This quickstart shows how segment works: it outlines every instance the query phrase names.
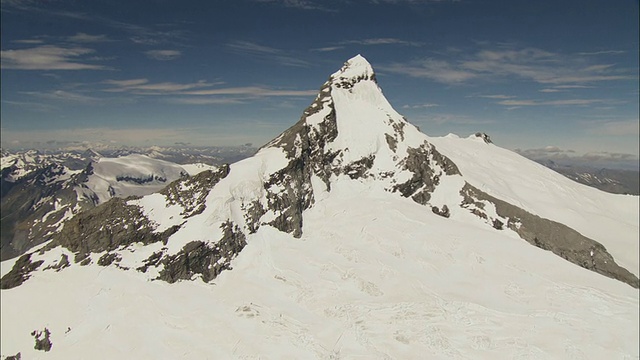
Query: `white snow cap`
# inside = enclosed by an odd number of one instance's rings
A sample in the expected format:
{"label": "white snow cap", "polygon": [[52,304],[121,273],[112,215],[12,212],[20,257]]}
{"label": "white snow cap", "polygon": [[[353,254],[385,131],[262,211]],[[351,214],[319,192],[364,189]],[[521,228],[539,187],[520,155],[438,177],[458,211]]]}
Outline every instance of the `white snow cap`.
{"label": "white snow cap", "polygon": [[347,61],[340,70],[334,73],[331,77],[335,79],[338,78],[354,78],[358,77],[362,75],[368,77],[374,74],[373,68],[370,64],[362,55],[358,54]]}

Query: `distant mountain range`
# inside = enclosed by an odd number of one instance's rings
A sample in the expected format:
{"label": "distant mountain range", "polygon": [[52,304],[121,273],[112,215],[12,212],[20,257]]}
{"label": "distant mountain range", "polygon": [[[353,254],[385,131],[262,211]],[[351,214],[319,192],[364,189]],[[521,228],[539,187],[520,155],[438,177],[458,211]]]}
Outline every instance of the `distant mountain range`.
{"label": "distant mountain range", "polygon": [[598,168],[583,166],[560,164],[552,160],[538,159],[534,160],[556,171],[577,182],[600,189],[607,192],[618,194],[625,194],[640,195],[640,171],[618,169]]}

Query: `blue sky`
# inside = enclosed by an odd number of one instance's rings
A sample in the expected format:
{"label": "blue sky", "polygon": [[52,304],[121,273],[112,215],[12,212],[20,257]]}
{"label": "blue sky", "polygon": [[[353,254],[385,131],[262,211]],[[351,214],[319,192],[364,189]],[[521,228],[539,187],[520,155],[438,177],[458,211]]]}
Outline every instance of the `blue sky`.
{"label": "blue sky", "polygon": [[226,0],[191,1],[149,0],[145,1],[97,0],[2,0],[1,126],[3,147],[28,147],[47,143],[85,142],[119,145],[169,145],[179,142],[203,145],[263,144],[296,122],[323,82],[349,58],[359,53],[366,57],[377,72],[379,84],[394,107],[429,135],[444,135],[451,132],[464,136],[477,131],[489,132],[496,144],[507,148],[559,155],[638,159],[638,0],[605,1],[441,0]]}

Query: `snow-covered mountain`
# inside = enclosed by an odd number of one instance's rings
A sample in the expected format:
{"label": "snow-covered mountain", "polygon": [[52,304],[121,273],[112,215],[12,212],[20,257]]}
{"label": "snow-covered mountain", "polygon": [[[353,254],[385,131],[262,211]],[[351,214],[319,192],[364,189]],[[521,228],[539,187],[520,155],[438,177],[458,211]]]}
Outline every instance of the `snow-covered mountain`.
{"label": "snow-covered mountain", "polygon": [[608,194],[576,183],[536,163],[492,144],[487,135],[428,137],[391,108],[378,86],[372,68],[364,58],[357,55],[331,76],[297,123],[246,160],[177,180],[158,193],[135,199],[115,199],[75,216],[48,242],[17,259],[2,262],[2,354],[45,358],[44,348],[47,358],[339,358],[638,358],[638,196]]}
{"label": "snow-covered mountain", "polygon": [[176,179],[215,167],[203,164],[180,165],[142,155],[135,154],[114,158],[103,157],[94,151],[88,150],[80,154],[74,153],[43,154],[33,151],[15,154],[3,154],[2,175],[3,186],[2,203],[2,260],[19,255],[31,247],[49,240],[53,235],[61,230],[65,222],[80,212],[105,202],[114,197],[144,196],[160,190]]}

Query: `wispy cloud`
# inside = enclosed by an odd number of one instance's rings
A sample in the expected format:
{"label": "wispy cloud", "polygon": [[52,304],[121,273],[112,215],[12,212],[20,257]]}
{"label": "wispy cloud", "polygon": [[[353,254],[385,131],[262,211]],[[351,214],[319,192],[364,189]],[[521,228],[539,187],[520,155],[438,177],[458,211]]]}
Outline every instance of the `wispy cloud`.
{"label": "wispy cloud", "polygon": [[281,49],[262,45],[253,42],[243,41],[235,41],[227,44],[227,48],[231,51],[238,54],[250,56],[260,60],[265,60],[287,66],[302,67],[307,67],[311,64],[304,60],[298,58],[291,54],[291,53]]}
{"label": "wispy cloud", "polygon": [[23,110],[34,112],[51,112],[58,109],[57,107],[49,104],[45,104],[41,101],[18,101],[2,99],[2,104],[6,104],[8,106],[13,106],[21,108]]}
{"label": "wispy cloud", "polygon": [[593,88],[593,86],[579,85],[556,85],[558,86],[554,86],[554,88],[559,89],[580,89],[589,88]]}
{"label": "wispy cloud", "polygon": [[346,48],[348,46],[353,45],[370,46],[389,45],[412,46],[417,47],[425,45],[421,42],[409,41],[396,38],[366,38],[368,39],[350,40],[341,41],[332,46],[329,46],[311,49],[310,51],[319,52],[327,52],[334,51]]}
{"label": "wispy cloud", "polygon": [[602,50],[604,51],[584,52],[579,52],[578,55],[588,56],[591,55],[606,55],[619,54],[623,54],[627,52],[623,50]]}
{"label": "wispy cloud", "polygon": [[105,66],[87,63],[83,56],[94,53],[95,50],[83,47],[64,47],[52,45],[45,45],[29,49],[7,50],[0,51],[1,65],[3,69],[35,70],[104,70],[109,69]]}
{"label": "wispy cloud", "polygon": [[169,102],[179,104],[201,105],[216,104],[236,104],[243,103],[251,99],[267,97],[306,97],[315,95],[318,90],[303,90],[277,89],[261,86],[229,87],[218,87],[224,82],[211,83],[204,81],[200,81],[192,83],[181,83],[165,82],[153,83],[146,79],[128,79],[124,80],[107,80],[102,83],[110,86],[102,91],[117,93],[128,93],[136,95],[153,96],[162,96],[171,95],[171,98],[165,99]]}
{"label": "wispy cloud", "polygon": [[482,119],[477,117],[473,117],[461,114],[435,113],[436,114],[422,115],[424,116],[413,117],[409,119],[411,122],[427,126],[430,124],[441,125],[445,124],[450,125],[481,125],[492,124],[496,121],[492,119]]}
{"label": "wispy cloud", "polygon": [[461,0],[371,0],[371,3],[378,4],[428,4],[441,3],[458,2]]}
{"label": "wispy cloud", "polygon": [[76,93],[63,90],[53,90],[55,91],[43,92],[21,92],[24,94],[33,96],[44,99],[70,102],[88,104],[96,103],[100,101],[98,98]]}
{"label": "wispy cloud", "polygon": [[185,91],[184,94],[193,95],[245,95],[258,97],[267,96],[309,96],[317,94],[317,90],[281,90],[255,86],[251,86],[247,87],[236,87],[189,91]]}
{"label": "wispy cloud", "polygon": [[129,79],[125,80],[106,80],[102,83],[112,86],[103,91],[112,92],[128,92],[140,95],[156,95],[175,94],[183,92],[183,91],[197,88],[210,87],[216,85],[205,81],[200,81],[192,83],[178,83],[168,82],[150,83],[148,79]]}
{"label": "wispy cloud", "polygon": [[219,105],[236,104],[240,104],[246,102],[241,99],[236,98],[216,97],[180,97],[178,98],[174,98],[168,99],[168,102],[177,104],[194,105]]}
{"label": "wispy cloud", "polygon": [[590,104],[606,102],[606,99],[564,99],[560,100],[552,100],[548,101],[536,100],[505,100],[497,102],[497,104],[508,106],[565,106],[586,105],[590,105]]}
{"label": "wispy cloud", "polygon": [[440,106],[439,104],[431,103],[424,103],[426,104],[409,105],[407,104],[402,107],[405,109],[418,109],[431,108]]}
{"label": "wispy cloud", "polygon": [[40,39],[24,39],[22,40],[16,40],[12,41],[13,43],[24,44],[35,45],[44,43],[44,41]]}
{"label": "wispy cloud", "polygon": [[145,52],[146,56],[152,59],[162,61],[167,61],[174,60],[178,58],[182,55],[181,51],[175,50],[151,50]]}
{"label": "wispy cloud", "polygon": [[472,97],[476,97],[493,99],[511,99],[515,97],[515,96],[506,95],[502,94],[491,94],[489,95],[476,95]]}
{"label": "wispy cloud", "polygon": [[446,61],[428,58],[423,60],[413,61],[407,64],[400,63],[396,63],[386,66],[378,66],[383,70],[394,73],[406,75],[411,77],[422,78],[427,78],[441,83],[450,84],[459,84],[479,76],[475,72],[466,70]]}
{"label": "wispy cloud", "polygon": [[78,33],[74,35],[67,38],[67,42],[68,41],[76,43],[92,43],[103,42],[112,41],[105,35],[92,35],[84,33]]}
{"label": "wispy cloud", "polygon": [[636,136],[640,135],[640,119],[634,119],[636,120],[618,121],[610,121],[592,124],[588,130],[590,133],[602,135],[621,136]]}
{"label": "wispy cloud", "polygon": [[518,78],[535,82],[549,86],[583,86],[587,84],[606,81],[627,80],[637,80],[637,74],[627,69],[619,69],[613,64],[594,63],[586,57],[555,53],[535,48],[519,48],[509,45],[501,45],[493,48],[485,48],[466,56],[458,55],[452,59],[429,58],[411,61],[407,63],[395,63],[384,67],[385,70],[414,77],[428,78],[432,80],[446,84],[458,84],[475,80],[494,81],[501,78]]}
{"label": "wispy cloud", "polygon": [[339,43],[342,44],[349,44],[368,45],[366,46],[373,45],[394,45],[417,46],[423,46],[424,43],[412,41],[408,41],[400,39],[394,38],[367,38],[369,39],[355,40],[348,40]]}
{"label": "wispy cloud", "polygon": [[320,5],[318,1],[302,0],[253,0],[261,3],[271,3],[290,8],[293,8],[305,10],[332,11],[334,11],[333,9]]}
{"label": "wispy cloud", "polygon": [[[51,17],[59,17],[84,21],[95,24],[100,24],[109,27],[118,31],[123,31],[129,34],[129,40],[137,44],[146,45],[151,45],[170,44],[182,47],[187,39],[185,30],[177,29],[166,30],[158,26],[154,27],[148,27],[121,21],[91,13],[86,13],[79,11],[70,11],[57,9],[40,0],[2,0],[2,11],[15,11],[34,12]],[[95,37],[101,35],[91,35],[80,33],[76,35],[76,42],[84,42],[109,41],[108,38]],[[73,36],[67,39],[67,41],[73,41]]]}
{"label": "wispy cloud", "polygon": [[344,46],[329,46],[327,47],[315,48],[310,50],[310,51],[319,52],[329,52],[339,50],[345,48]]}

